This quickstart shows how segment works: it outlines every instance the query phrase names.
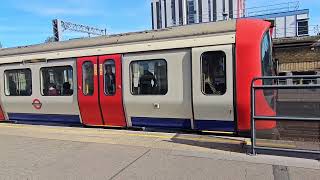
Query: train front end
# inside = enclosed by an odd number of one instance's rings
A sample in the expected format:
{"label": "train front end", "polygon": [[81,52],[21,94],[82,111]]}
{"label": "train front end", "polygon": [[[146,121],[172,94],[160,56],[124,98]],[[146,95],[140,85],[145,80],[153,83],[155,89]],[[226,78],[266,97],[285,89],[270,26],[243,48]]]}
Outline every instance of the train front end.
{"label": "train front end", "polygon": [[[245,133],[250,131],[251,127],[251,83],[254,78],[265,76],[275,76],[275,70],[272,55],[272,42],[271,38],[272,28],[271,23],[266,21],[255,19],[237,19],[236,46],[236,70],[235,74],[236,78],[236,97],[237,123],[237,128],[239,133]],[[274,104],[276,95],[273,90],[257,90],[254,95],[255,99],[254,105],[256,114],[266,116],[276,116],[275,106]],[[261,130],[270,130],[276,127],[275,121],[260,121],[256,123],[256,129]],[[254,85],[272,85],[273,81],[271,80],[257,80]]]}

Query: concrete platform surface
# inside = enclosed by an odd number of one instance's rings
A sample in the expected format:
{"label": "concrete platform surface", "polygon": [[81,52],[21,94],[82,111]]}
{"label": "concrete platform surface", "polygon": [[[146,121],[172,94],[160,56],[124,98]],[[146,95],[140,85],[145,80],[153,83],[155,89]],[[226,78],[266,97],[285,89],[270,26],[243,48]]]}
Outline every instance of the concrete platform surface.
{"label": "concrete platform surface", "polygon": [[201,179],[242,180],[246,179],[255,180],[299,180],[303,179],[314,180],[320,180],[320,162],[316,160],[266,155],[249,156],[246,152],[245,143],[249,139],[208,135],[131,131],[121,130],[66,127],[40,126],[9,124],[0,124],[0,180],[22,179],[37,180],[47,179],[51,180],[64,179],[148,179]]}

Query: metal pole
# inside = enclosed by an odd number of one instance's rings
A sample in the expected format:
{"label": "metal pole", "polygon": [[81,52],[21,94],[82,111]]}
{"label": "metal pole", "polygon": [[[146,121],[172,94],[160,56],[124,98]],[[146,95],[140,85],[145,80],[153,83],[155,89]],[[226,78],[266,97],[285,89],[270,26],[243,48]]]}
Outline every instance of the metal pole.
{"label": "metal pole", "polygon": [[250,152],[254,155],[256,155],[255,148],[255,125],[254,121],[255,109],[255,104],[254,106],[255,99],[254,95],[255,91],[253,86],[255,81],[254,79],[251,84],[251,148],[252,152]]}
{"label": "metal pole", "polygon": [[52,21],[53,29],[54,41],[60,41],[62,40],[62,36],[61,31],[62,33],[61,28],[61,23],[63,22],[59,21],[61,20],[55,19]]}

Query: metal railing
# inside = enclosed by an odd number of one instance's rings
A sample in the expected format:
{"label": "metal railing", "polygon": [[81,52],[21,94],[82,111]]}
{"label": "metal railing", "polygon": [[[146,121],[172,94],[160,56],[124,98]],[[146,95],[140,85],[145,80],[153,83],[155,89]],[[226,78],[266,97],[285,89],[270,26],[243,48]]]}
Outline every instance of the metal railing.
{"label": "metal railing", "polygon": [[[310,117],[282,116],[274,115],[276,116],[258,115],[256,113],[256,99],[255,101],[256,95],[256,91],[259,90],[263,91],[268,90],[284,90],[282,89],[292,90],[297,89],[312,90],[316,89],[320,90],[320,84],[300,84],[296,85],[292,84],[286,85],[281,85],[277,84],[271,85],[260,85],[265,80],[267,80],[275,82],[279,82],[280,80],[295,79],[315,79],[320,80],[320,75],[303,75],[301,76],[270,76],[254,78],[251,84],[251,146],[252,154],[255,155],[257,150],[266,150],[299,153],[305,153],[320,154],[320,150],[295,149],[279,147],[275,147],[261,146],[257,145],[256,140],[257,137],[256,121],[268,121],[281,122],[285,121],[292,122],[304,122],[308,123],[311,122],[316,122],[320,124],[320,117],[317,113],[316,117]],[[259,81],[259,85],[255,85]],[[319,95],[320,97],[320,91],[318,91]],[[320,141],[319,146],[320,148]],[[320,134],[320,129],[319,132]]]}

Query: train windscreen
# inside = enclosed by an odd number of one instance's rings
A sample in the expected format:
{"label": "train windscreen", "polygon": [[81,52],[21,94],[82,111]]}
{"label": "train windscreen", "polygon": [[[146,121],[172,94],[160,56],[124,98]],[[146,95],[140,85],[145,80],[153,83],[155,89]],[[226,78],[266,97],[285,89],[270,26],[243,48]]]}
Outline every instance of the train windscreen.
{"label": "train windscreen", "polygon": [[[274,69],[274,65],[272,57],[272,43],[270,33],[268,30],[264,35],[263,39],[262,40],[261,50],[262,76],[274,76],[275,74]],[[274,90],[262,90],[265,92],[263,92],[266,99],[271,108],[274,108]],[[266,79],[262,81],[263,85],[271,85],[273,84],[273,80],[271,79]]]}
{"label": "train windscreen", "polygon": [[[273,70],[272,50],[271,40],[269,32],[270,31],[266,32],[263,38],[262,42],[261,51],[262,69],[262,75],[265,76],[272,76],[274,75]],[[265,85],[272,85],[272,80],[266,80],[262,83]]]}

